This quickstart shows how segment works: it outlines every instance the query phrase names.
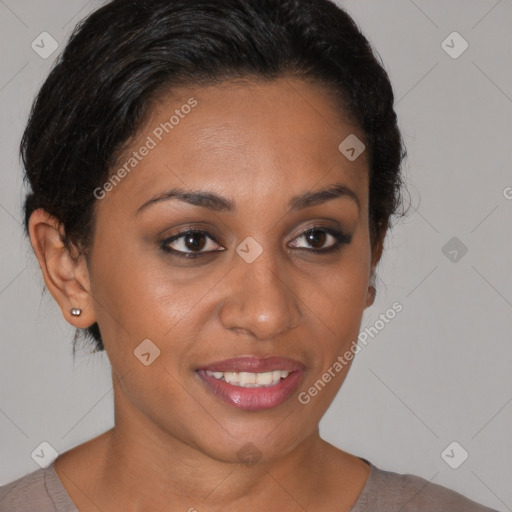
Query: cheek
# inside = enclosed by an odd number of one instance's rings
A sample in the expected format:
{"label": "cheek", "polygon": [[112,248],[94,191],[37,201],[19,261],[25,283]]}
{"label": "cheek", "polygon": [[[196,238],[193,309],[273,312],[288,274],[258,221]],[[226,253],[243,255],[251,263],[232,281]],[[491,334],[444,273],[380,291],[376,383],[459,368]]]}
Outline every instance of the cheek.
{"label": "cheek", "polygon": [[333,369],[335,362],[357,343],[358,335],[360,330],[362,318],[366,305],[370,267],[370,250],[366,239],[362,237],[360,241],[355,239],[340,259],[340,264],[328,272],[310,278],[309,282],[304,282],[301,294],[304,298],[305,303],[313,312],[310,318],[312,325],[311,331],[314,335],[316,341],[315,360],[310,382],[316,381],[325,372],[331,368],[331,376],[326,377],[329,381],[328,390],[322,391],[322,398],[320,402],[327,404],[334,396],[345,378],[352,363],[352,359],[345,361],[342,369],[338,366]]}
{"label": "cheek", "polygon": [[310,283],[305,283],[303,294],[306,302],[320,317],[335,336],[345,338],[347,334],[354,334],[358,330],[366,302],[368,287],[368,279],[370,271],[370,252],[368,243],[363,239],[359,241],[355,239],[344,251],[338,264],[329,269],[318,270],[315,275],[310,276]]}
{"label": "cheek", "polygon": [[331,404],[347,376],[353,361],[366,300],[367,282],[367,270],[364,265],[354,265],[323,283],[308,298],[308,302],[317,314],[311,317],[312,327],[311,331],[314,332],[315,346],[311,363],[311,369],[297,397],[298,403],[310,412],[307,421],[311,418],[311,426],[323,416]]}
{"label": "cheek", "polygon": [[112,244],[104,246],[109,250],[102,252],[99,242],[93,260],[94,264],[91,268],[91,282],[96,314],[105,345],[114,365],[121,362],[124,352],[130,355],[143,340],[150,339],[162,350],[172,342],[174,360],[179,361],[184,352],[189,350],[207,313],[204,308],[208,298],[207,293],[220,278],[214,273],[174,267],[166,259],[166,255],[159,255],[156,249],[138,248],[132,241],[128,246],[132,247],[131,251],[123,251],[121,243],[116,247]]}

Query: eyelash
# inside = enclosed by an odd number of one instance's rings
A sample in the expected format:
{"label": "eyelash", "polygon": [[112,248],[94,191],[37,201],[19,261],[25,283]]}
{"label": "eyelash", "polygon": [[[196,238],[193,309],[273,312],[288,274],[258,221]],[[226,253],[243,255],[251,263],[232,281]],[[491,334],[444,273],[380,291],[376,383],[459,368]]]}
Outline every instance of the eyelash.
{"label": "eyelash", "polygon": [[[167,253],[181,258],[190,259],[195,259],[216,252],[223,252],[223,250],[218,250],[198,252],[188,252],[180,251],[170,248],[169,244],[186,236],[191,234],[198,235],[196,234],[204,235],[214,242],[219,245],[217,241],[206,231],[195,229],[188,229],[160,242],[160,246],[163,251]],[[315,249],[299,248],[297,249],[319,254],[327,254],[341,251],[342,245],[348,245],[353,237],[335,229],[318,226],[314,226],[306,230],[291,241],[295,241],[312,232],[320,231],[332,236],[335,239],[335,243],[326,249]]]}

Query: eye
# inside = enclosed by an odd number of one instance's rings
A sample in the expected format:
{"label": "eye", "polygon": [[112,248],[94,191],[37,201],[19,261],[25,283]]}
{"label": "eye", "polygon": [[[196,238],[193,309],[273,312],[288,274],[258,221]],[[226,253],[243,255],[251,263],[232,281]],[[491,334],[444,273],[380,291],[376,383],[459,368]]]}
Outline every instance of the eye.
{"label": "eye", "polygon": [[[340,249],[342,245],[350,243],[352,236],[337,230],[326,228],[315,227],[305,231],[291,242],[291,246],[295,248],[304,249],[314,252],[325,253],[336,251]],[[298,245],[298,241],[302,240],[311,247]]]}
{"label": "eye", "polygon": [[[189,229],[163,240],[159,245],[163,251],[179,257],[190,259],[201,257],[212,253],[226,250],[216,242],[210,233],[201,230],[193,229]],[[352,236],[331,228],[314,227],[305,231],[290,243],[291,247],[317,253],[328,253],[340,250],[342,245],[350,243]],[[299,245],[302,239],[306,245]]]}
{"label": "eye", "polygon": [[208,232],[199,230],[188,230],[163,240],[160,244],[163,251],[172,253],[178,257],[193,258],[206,254],[205,253],[219,252],[224,250],[211,236]]}

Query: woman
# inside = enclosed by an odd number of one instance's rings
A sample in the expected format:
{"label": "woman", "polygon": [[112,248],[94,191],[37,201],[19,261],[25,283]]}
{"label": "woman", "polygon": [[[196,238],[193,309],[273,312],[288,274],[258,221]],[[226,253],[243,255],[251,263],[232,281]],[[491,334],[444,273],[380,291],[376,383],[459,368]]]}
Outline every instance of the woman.
{"label": "woman", "polygon": [[50,465],[0,489],[0,510],[77,511],[195,510],[419,511],[490,510],[452,491],[417,477],[387,472],[320,439],[318,424],[346,377],[352,358],[339,359],[354,350],[364,309],[372,304],[375,295],[374,276],[390,221],[400,206],[400,165],[405,152],[397,125],[390,82],[366,40],[346,13],[327,0],[142,0],[135,2],[115,0],[92,14],[75,32],[61,58],[40,91],[22,141],[22,156],[31,190],[25,202],[26,227],[47,286],[68,322],[85,332],[110,359],[114,386],[115,426],[104,434],[63,454]]}

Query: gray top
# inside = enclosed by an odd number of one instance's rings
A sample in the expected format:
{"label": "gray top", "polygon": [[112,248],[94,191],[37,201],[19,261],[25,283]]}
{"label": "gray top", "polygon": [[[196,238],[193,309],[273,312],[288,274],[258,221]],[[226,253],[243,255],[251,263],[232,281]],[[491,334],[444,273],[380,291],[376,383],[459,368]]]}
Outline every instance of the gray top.
{"label": "gray top", "polygon": [[[349,512],[498,512],[478,504],[453,491],[414,475],[396,473],[382,470],[365,460],[370,466],[370,474],[360,495]],[[56,472],[53,463],[47,468],[38,470],[0,488],[0,512],[79,512],[64,488]]]}

